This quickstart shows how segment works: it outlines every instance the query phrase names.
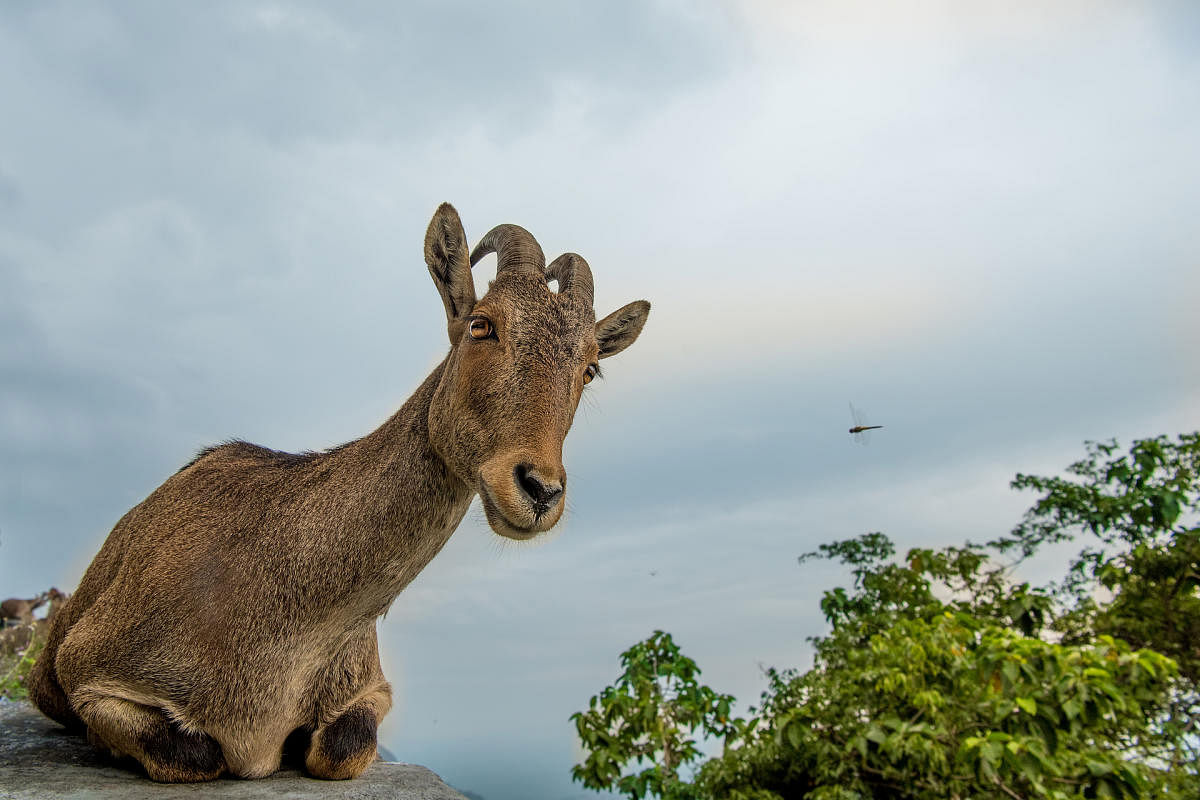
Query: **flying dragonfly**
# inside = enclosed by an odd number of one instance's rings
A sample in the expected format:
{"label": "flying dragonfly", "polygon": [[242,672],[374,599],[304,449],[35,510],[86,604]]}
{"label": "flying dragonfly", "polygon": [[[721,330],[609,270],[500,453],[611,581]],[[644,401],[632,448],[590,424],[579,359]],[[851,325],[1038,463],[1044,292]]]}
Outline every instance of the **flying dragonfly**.
{"label": "flying dragonfly", "polygon": [[883,425],[870,425],[865,415],[851,403],[849,405],[852,418],[854,425],[847,431],[854,436],[855,442],[864,445],[868,443],[870,434],[870,430],[883,428]]}

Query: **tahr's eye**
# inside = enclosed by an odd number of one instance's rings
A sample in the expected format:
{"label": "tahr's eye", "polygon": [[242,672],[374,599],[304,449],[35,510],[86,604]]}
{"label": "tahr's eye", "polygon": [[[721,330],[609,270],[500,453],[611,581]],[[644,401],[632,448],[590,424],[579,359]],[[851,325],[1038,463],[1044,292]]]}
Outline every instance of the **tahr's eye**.
{"label": "tahr's eye", "polygon": [[585,370],[583,378],[584,384],[590,383],[598,373],[598,367],[594,364],[590,364]]}
{"label": "tahr's eye", "polygon": [[485,318],[477,317],[472,319],[469,325],[469,331],[470,335],[473,339],[480,340],[488,338],[493,335],[493,327],[491,322]]}

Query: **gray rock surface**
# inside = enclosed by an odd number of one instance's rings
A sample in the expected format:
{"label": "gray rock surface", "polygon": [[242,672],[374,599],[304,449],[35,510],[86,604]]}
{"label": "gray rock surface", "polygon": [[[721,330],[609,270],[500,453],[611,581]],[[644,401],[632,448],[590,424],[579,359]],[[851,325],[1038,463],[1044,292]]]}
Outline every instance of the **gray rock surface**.
{"label": "gray rock surface", "polygon": [[68,798],[72,800],[175,800],[182,798],[216,797],[261,800],[269,798],[297,798],[305,800],[467,800],[464,796],[449,787],[436,775],[424,767],[400,763],[376,762],[356,780],[331,782],[313,779],[295,770],[283,770],[268,778],[252,781],[225,779],[203,784],[156,784],[136,770],[101,754],[80,737],[71,735],[27,704],[0,701],[0,797],[4,800],[41,800],[45,798]]}

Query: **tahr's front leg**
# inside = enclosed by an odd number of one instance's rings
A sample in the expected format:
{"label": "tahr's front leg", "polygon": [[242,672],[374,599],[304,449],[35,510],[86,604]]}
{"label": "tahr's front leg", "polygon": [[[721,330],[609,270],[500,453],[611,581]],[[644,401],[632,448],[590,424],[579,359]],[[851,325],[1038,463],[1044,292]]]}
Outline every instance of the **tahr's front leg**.
{"label": "tahr's front leg", "polygon": [[77,712],[87,727],[89,740],[95,745],[108,750],[117,756],[129,756],[140,762],[152,780],[169,783],[210,781],[221,775],[227,767],[221,746],[213,737],[202,732],[185,731],[177,722],[170,719],[163,710],[92,690],[84,690],[74,699]]}
{"label": "tahr's front leg", "polygon": [[377,732],[378,724],[391,705],[390,688],[386,684],[357,700],[327,724],[319,726],[313,732],[305,760],[307,771],[315,777],[334,780],[355,778],[377,759]]}
{"label": "tahr's front leg", "polygon": [[391,687],[385,679],[380,666],[375,628],[373,624],[359,636],[348,641],[313,684],[312,693],[316,700],[314,725],[305,757],[306,770],[314,777],[339,780],[357,777],[377,758],[377,727],[391,707]]}

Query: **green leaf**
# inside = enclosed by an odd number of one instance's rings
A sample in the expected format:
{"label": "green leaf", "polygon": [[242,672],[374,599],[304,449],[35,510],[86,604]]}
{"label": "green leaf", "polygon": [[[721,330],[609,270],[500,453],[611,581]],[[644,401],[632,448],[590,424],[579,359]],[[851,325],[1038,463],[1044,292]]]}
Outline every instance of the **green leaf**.
{"label": "green leaf", "polygon": [[1034,721],[1037,725],[1040,733],[1048,751],[1052,754],[1058,749],[1058,735],[1056,727],[1049,721],[1042,717],[1036,717]]}
{"label": "green leaf", "polygon": [[797,748],[800,746],[803,741],[803,731],[797,724],[791,724],[786,727],[787,740],[792,747]]}
{"label": "green leaf", "polygon": [[866,760],[868,753],[868,739],[864,736],[857,736],[852,739],[852,744],[862,758]]}
{"label": "green leaf", "polygon": [[1068,720],[1073,720],[1081,714],[1082,706],[1078,700],[1072,698],[1062,703],[1061,707]]}

